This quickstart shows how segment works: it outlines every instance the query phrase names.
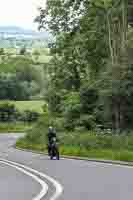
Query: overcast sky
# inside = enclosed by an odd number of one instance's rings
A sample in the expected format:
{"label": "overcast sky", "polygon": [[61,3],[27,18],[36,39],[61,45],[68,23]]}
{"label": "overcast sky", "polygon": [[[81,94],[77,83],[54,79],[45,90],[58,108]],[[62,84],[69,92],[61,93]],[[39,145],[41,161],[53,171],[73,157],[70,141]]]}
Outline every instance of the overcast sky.
{"label": "overcast sky", "polygon": [[0,25],[4,25],[4,26],[8,25],[12,25],[19,26],[26,28],[30,28],[35,29],[36,26],[35,25],[33,22],[33,21],[36,16],[38,12],[37,11],[37,7],[40,5],[45,5],[45,1],[47,0],[1,0],[0,5]]}

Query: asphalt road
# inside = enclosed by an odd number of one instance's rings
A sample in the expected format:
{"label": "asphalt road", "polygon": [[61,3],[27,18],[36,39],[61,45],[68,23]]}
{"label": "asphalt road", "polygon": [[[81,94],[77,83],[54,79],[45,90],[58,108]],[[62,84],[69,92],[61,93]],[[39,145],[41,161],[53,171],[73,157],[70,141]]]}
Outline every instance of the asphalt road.
{"label": "asphalt road", "polygon": [[[26,152],[14,149],[12,146],[15,142],[17,135],[13,134],[11,135],[7,135],[3,134],[5,135],[0,135],[0,159],[4,159],[16,162],[22,164],[45,174],[57,181],[63,187],[63,191],[62,195],[57,199],[62,200],[124,200],[131,200],[133,197],[133,168],[131,167],[122,166],[92,162],[84,161],[79,161],[67,159],[62,159],[59,161],[54,160],[52,161],[46,156],[41,155],[29,152]],[[0,196],[2,200],[33,200],[33,196],[34,196],[41,190],[40,185],[36,181],[24,174],[0,162]],[[50,200],[56,200],[53,198],[51,198],[55,192],[55,188],[52,182],[46,179],[41,177],[47,184],[49,188],[47,196],[41,199]]]}
{"label": "asphalt road", "polygon": [[0,163],[0,195],[1,199],[10,200],[10,199],[13,200],[13,199],[24,200],[24,196],[25,196],[25,200],[28,200],[33,198],[38,192],[39,194],[40,188],[39,184],[34,181],[28,176],[11,167],[7,166],[6,164]]}

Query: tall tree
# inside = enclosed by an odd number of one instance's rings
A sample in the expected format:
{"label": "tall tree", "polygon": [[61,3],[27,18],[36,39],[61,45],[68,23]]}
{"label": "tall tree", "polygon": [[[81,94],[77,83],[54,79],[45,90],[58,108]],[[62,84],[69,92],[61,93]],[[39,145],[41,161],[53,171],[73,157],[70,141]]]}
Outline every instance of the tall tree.
{"label": "tall tree", "polygon": [[55,2],[47,0],[47,4],[45,9],[40,8],[40,16],[35,19],[40,24],[39,28],[48,28],[52,32],[55,37],[55,44],[51,45],[53,54],[55,55],[54,60],[54,63],[56,58],[58,68],[62,68],[57,70],[62,73],[61,76],[64,77],[64,86],[66,82],[68,89],[73,88],[77,90],[79,89],[84,79],[93,79],[99,72],[105,64],[107,59],[109,50],[106,39],[106,28],[105,24],[106,22],[104,6],[101,0],[100,6],[97,2],[84,0],[84,1],[75,0],[63,1],[60,0]]}
{"label": "tall tree", "polygon": [[[45,9],[40,8],[40,14],[36,19],[39,24],[39,28],[44,28],[49,30],[55,36],[55,42],[51,45],[51,49],[54,56],[50,78],[50,85],[54,85],[55,88],[80,91],[79,90],[83,84],[87,85],[86,82],[90,85],[100,85],[99,90],[100,95],[106,96],[106,104],[109,108],[109,115],[113,117],[111,119],[112,126],[116,131],[127,127],[124,122],[126,121],[125,110],[129,110],[128,101],[132,96],[132,93],[130,89],[129,99],[127,96],[127,87],[129,87],[128,83],[132,84],[132,77],[131,79],[132,69],[128,66],[127,47],[127,0],[75,0],[61,1],[63,0],[53,1],[47,0]],[[106,107],[104,104],[104,109],[106,113]]]}
{"label": "tall tree", "polygon": [[[126,87],[128,87],[127,83],[129,80],[131,85],[133,80],[129,79],[130,75],[128,74],[132,73],[132,69],[129,68],[128,60],[127,41],[127,32],[128,28],[127,23],[127,1],[123,0],[119,0],[115,2],[114,2],[113,6],[109,9],[107,14],[108,28],[108,33],[110,52],[110,56],[111,60],[110,67],[105,74],[109,84],[107,84],[108,86],[106,89],[107,93],[105,94],[110,97],[111,102],[112,112],[112,119],[113,127],[114,129],[119,131],[125,128],[125,124],[126,118],[125,113],[128,108],[128,101],[130,97],[131,99],[132,94],[128,94],[128,100],[127,97],[127,91]],[[110,78],[107,76],[111,76],[111,78]]]}

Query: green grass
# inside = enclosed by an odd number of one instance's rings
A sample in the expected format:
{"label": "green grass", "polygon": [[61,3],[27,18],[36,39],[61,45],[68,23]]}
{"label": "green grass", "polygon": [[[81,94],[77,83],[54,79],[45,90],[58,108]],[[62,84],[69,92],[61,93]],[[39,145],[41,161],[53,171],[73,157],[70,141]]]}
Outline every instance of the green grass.
{"label": "green grass", "polygon": [[52,57],[50,56],[46,56],[42,55],[40,56],[39,57],[39,62],[42,63],[49,63],[49,62]]}
{"label": "green grass", "polygon": [[[74,132],[71,131],[67,132],[64,130],[57,129],[57,137],[59,138],[60,146],[60,151],[61,155],[74,156],[76,156],[86,158],[90,158],[103,159],[112,160],[129,161],[133,161],[133,134],[131,133],[124,133],[120,135],[112,134],[97,134],[93,131],[78,131],[78,130]],[[37,123],[30,131],[28,131],[24,139],[23,140],[19,140],[16,145],[19,147],[27,149],[39,151],[46,152],[47,138],[47,132],[48,126],[47,128],[48,123],[47,118],[48,117],[42,116]]]}
{"label": "green grass", "polygon": [[1,63],[0,64],[0,72],[11,73],[15,73],[17,68],[20,67],[20,68],[27,65],[28,66],[34,64],[33,60],[31,60],[33,59],[27,56],[22,56],[18,55],[18,56],[13,55],[13,56],[8,57]]}
{"label": "green grass", "polygon": [[76,147],[70,146],[72,147],[66,147],[64,146],[60,148],[60,153],[63,155],[71,156],[75,156],[87,158],[100,159],[111,160],[128,161],[133,161],[133,151],[129,151],[123,150],[118,151],[114,150],[114,151],[110,149],[98,149],[98,150],[96,149],[88,150],[84,148]]}
{"label": "green grass", "polygon": [[37,60],[35,56],[32,56],[33,61],[41,64],[42,63],[49,63],[52,57],[53,56],[46,55],[42,55],[38,56],[38,58]]}
{"label": "green grass", "polygon": [[16,143],[16,147],[24,149],[33,150],[40,152],[46,152],[46,145],[44,144],[36,144],[30,143],[25,140],[25,138],[20,138],[22,139],[18,139],[18,141]]}
{"label": "green grass", "polygon": [[[59,131],[58,136],[60,143],[60,151],[61,155],[71,156],[75,156],[83,158],[88,158],[101,159],[110,160],[129,161],[133,161],[133,138],[132,134],[128,135],[97,135],[93,132],[64,132],[60,132]],[[35,126],[28,132],[26,136],[22,141],[20,139],[17,143],[16,146],[22,148],[44,152],[46,152],[46,146],[47,142],[46,136],[47,130],[45,126],[43,125],[45,121],[45,119],[43,123],[43,121],[38,122],[39,126]]]}
{"label": "green grass", "polygon": [[21,111],[28,110],[35,111],[41,113],[43,112],[42,106],[46,103],[43,101],[16,101],[14,102],[15,104],[17,109]]}
{"label": "green grass", "polygon": [[32,124],[29,124],[21,122],[17,122],[13,123],[14,122],[10,123],[2,123],[1,121],[0,126],[0,133],[20,133],[18,132],[22,133],[20,132],[26,132],[27,130],[32,128]]}
{"label": "green grass", "polygon": [[[80,157],[86,159],[97,159],[112,160],[125,161],[129,162],[133,161],[133,151],[129,151],[123,150],[119,151],[115,151],[107,149],[106,150],[101,149],[97,150],[97,149],[88,150],[85,148],[81,148],[77,146],[78,147],[70,146],[62,146],[58,149],[60,149],[60,154],[64,156],[75,156]],[[47,153],[47,149],[45,144],[35,144],[28,142],[24,139],[19,139],[16,144],[16,147],[24,149],[33,150],[38,152]]]}
{"label": "green grass", "polygon": [[[29,110],[39,112],[40,114],[44,112],[43,111],[42,107],[45,103],[45,102],[41,100],[42,101],[7,101],[14,104],[15,104],[16,107],[20,112],[25,110]],[[0,103],[6,102],[2,100],[1,102],[0,100]]]}
{"label": "green grass", "polygon": [[[31,129],[32,125],[33,124],[30,124],[22,122],[8,122],[10,123],[4,122],[5,123],[0,122],[0,133],[18,132],[27,132],[27,130]],[[7,101],[14,104],[15,104],[16,108],[21,112],[23,112],[25,110],[29,110],[39,112],[41,115],[43,112],[42,106],[46,103],[43,101]],[[0,101],[0,103],[7,102],[5,101]]]}
{"label": "green grass", "polygon": [[14,48],[4,48],[5,54],[16,55],[17,54],[17,50]]}

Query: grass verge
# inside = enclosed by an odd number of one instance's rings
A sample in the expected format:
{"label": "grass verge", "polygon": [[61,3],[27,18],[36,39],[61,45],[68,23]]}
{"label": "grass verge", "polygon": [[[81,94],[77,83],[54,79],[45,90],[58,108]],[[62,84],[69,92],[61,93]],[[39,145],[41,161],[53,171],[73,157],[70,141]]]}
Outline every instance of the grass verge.
{"label": "grass verge", "polygon": [[[34,101],[30,100],[32,101],[6,101],[9,102],[15,105],[17,109],[21,112],[25,111],[23,110],[28,110],[37,112],[41,114],[43,113],[43,109],[42,107],[44,106],[45,102],[42,100],[38,101],[32,100]],[[3,102],[1,99],[0,103],[2,103],[7,102],[3,100]]]}
{"label": "grass verge", "polygon": [[16,143],[16,147],[24,149],[33,150],[40,152],[46,152],[47,148],[46,149],[46,145],[42,144],[34,144],[26,141],[25,138],[21,138],[19,139],[18,139]]}
{"label": "grass verge", "polygon": [[0,133],[12,133],[13,132],[14,133],[25,132],[32,127],[32,124],[28,124],[20,122],[15,122],[17,123],[0,123]]}
{"label": "grass verge", "polygon": [[[129,162],[133,161],[133,153],[132,151],[122,150],[118,151],[114,150],[114,151],[110,149],[95,149],[89,150],[85,148],[81,148],[77,146],[60,146],[60,154],[66,156],[75,156],[83,158],[103,159],[108,160],[126,161]],[[46,153],[47,151],[46,145],[42,144],[33,144],[26,141],[24,137],[23,139],[19,139],[16,144],[16,147],[24,149],[33,150],[39,152]]]}

